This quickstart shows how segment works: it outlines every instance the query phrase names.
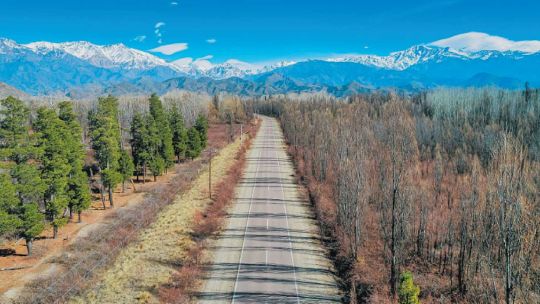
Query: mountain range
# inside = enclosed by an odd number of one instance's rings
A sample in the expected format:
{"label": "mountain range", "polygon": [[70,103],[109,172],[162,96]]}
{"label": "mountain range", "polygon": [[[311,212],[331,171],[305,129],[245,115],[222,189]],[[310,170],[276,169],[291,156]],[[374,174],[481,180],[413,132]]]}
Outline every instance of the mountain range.
{"label": "mountain range", "polygon": [[540,52],[533,50],[481,50],[459,49],[431,44],[416,45],[405,50],[391,53],[387,56],[369,55],[349,55],[295,61],[284,61],[266,65],[253,64],[232,59],[220,64],[212,64],[208,57],[194,60],[187,58],[168,62],[150,53],[118,44],[102,46],[83,41],[62,43],[40,42],[20,44],[8,39],[0,39],[0,81],[8,85],[0,86],[0,90],[7,87],[33,95],[64,95],[77,98],[108,94],[135,94],[153,92],[163,93],[172,89],[182,89],[206,92],[210,94],[225,92],[246,95],[261,95],[291,92],[324,91],[341,96],[381,88],[394,88],[406,90],[417,90],[442,86],[497,86],[505,88],[519,88],[527,81],[537,87],[540,83]]}

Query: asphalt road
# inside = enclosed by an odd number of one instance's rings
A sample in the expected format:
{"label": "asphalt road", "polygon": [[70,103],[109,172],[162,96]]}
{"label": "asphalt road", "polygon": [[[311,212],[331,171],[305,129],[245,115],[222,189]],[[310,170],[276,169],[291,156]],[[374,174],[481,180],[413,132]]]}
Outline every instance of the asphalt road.
{"label": "asphalt road", "polygon": [[228,215],[226,229],[215,243],[213,250],[213,263],[208,266],[207,277],[198,298],[200,303],[340,303],[341,299],[332,267],[320,242],[315,220],[306,201],[300,199],[292,165],[286,153],[281,128],[275,119],[262,116],[263,122],[248,154],[247,164],[242,180],[236,190],[236,199]]}

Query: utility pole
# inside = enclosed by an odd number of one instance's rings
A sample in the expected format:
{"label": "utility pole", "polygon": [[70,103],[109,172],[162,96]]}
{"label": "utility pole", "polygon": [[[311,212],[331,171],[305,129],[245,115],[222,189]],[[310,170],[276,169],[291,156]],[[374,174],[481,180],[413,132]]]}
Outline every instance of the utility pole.
{"label": "utility pole", "polygon": [[215,150],[211,148],[208,150],[209,156],[209,178],[208,182],[209,190],[209,199],[212,199],[212,179],[211,181],[212,175],[212,161],[213,155],[215,152]]}

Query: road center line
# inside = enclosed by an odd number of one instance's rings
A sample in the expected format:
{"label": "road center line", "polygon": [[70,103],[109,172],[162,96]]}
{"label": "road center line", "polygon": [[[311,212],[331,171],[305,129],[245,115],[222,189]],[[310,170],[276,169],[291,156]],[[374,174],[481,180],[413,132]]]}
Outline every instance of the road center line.
{"label": "road center line", "polygon": [[250,216],[252,207],[253,197],[257,184],[257,180],[259,169],[261,153],[262,150],[259,150],[259,154],[257,159],[257,163],[255,175],[251,194],[250,198],[250,202],[247,219],[246,222],[242,244],[241,254],[240,255],[235,283],[232,300],[233,301],[230,302],[234,304],[236,296],[236,292],[238,284],[238,280],[241,267],[244,249],[245,243],[245,239],[249,225]]}
{"label": "road center line", "polygon": [[[289,245],[289,249],[293,266],[293,270],[295,286],[296,293],[297,303],[300,303],[296,273],[296,268],[293,255],[292,244],[290,236],[290,232],[288,218],[287,207],[285,203],[285,196],[283,186],[283,184],[280,180],[280,184],[282,196],[282,202],[285,212],[286,221],[288,237]],[[278,165],[278,173],[281,173],[281,163],[279,160],[277,149],[275,150],[276,160],[276,161]],[[274,142],[276,142],[276,139],[275,132],[273,132]],[[279,175],[278,178],[279,180]]]}

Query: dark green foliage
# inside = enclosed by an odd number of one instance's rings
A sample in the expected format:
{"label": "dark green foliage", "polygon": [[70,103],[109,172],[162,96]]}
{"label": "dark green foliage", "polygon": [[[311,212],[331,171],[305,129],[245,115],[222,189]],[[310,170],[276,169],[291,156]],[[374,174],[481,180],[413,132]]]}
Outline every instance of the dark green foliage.
{"label": "dark green foliage", "polygon": [[21,228],[20,235],[26,240],[28,251],[28,255],[31,255],[32,242],[34,238],[38,236],[42,232],[44,228],[43,215],[39,210],[37,204],[32,203],[30,204],[26,204],[21,207],[20,215],[21,221]]}
{"label": "dark green foliage", "polygon": [[13,97],[10,96],[5,99],[0,101],[0,144],[4,147],[14,148],[18,146],[23,138],[27,137],[29,125],[29,110],[23,103],[23,102]]}
{"label": "dark green foliage", "polygon": [[412,273],[407,271],[401,274],[400,279],[399,290],[398,288],[399,302],[401,304],[416,304],[420,303],[418,297],[420,293],[420,288],[414,284],[413,279]]}
{"label": "dark green foliage", "polygon": [[207,134],[209,126],[207,118],[204,115],[200,114],[197,118],[194,126],[195,128],[198,132],[200,136],[201,140],[201,144],[203,148],[206,147],[208,138],[207,139]]}
{"label": "dark green foliage", "polygon": [[133,161],[130,155],[126,150],[122,150],[120,159],[119,163],[120,167],[119,171],[121,176],[122,182],[122,190],[125,191],[125,181],[129,180],[133,175],[134,170],[135,170],[134,166]]}
{"label": "dark green foliage", "polygon": [[99,164],[100,168],[117,168],[120,155],[120,127],[118,123],[118,100],[110,95],[108,98],[99,98],[97,110],[93,111],[89,113],[90,129],[90,134],[92,141],[92,147],[95,153],[95,157]]}
{"label": "dark green foliage", "polygon": [[37,202],[42,202],[44,198],[45,191],[47,190],[47,186],[44,181],[41,177],[41,173],[37,166],[33,164],[26,163],[22,163],[14,166],[11,171],[11,175],[18,194],[19,199],[22,203]]}
{"label": "dark green foliage", "polygon": [[187,143],[188,140],[187,129],[184,122],[182,114],[179,111],[176,105],[171,109],[170,120],[170,124],[172,132],[173,138],[172,137],[173,142],[174,152],[176,157],[178,161],[186,157]]}
{"label": "dark green foliage", "polygon": [[187,157],[193,159],[199,156],[203,148],[202,143],[201,137],[199,133],[195,127],[191,127],[188,131],[188,140]]}
{"label": "dark green foliage", "polygon": [[163,159],[161,157],[157,156],[157,157],[152,158],[149,163],[149,167],[154,177],[154,181],[155,181],[157,176],[161,175],[165,169],[165,163]]}
{"label": "dark green foliage", "polygon": [[72,104],[69,102],[63,102],[59,104],[59,118],[65,123],[67,130],[65,140],[67,144],[68,152],[68,159],[71,166],[68,183],[69,208],[71,212],[76,212],[80,215],[81,212],[89,208],[91,201],[90,191],[86,174],[83,170],[84,168],[84,162],[86,154],[81,140],[82,136],[82,130],[73,111]]}
{"label": "dark green foliage", "polygon": [[151,158],[151,155],[149,149],[149,144],[150,140],[148,131],[147,124],[144,117],[139,113],[135,113],[133,119],[131,123],[131,138],[130,142],[132,150],[133,162],[136,168],[137,172],[142,172],[145,168]]}
{"label": "dark green foliage", "polygon": [[18,212],[19,200],[17,196],[16,188],[12,183],[10,176],[4,174],[0,174],[0,189],[3,191],[0,191],[0,235],[5,236],[10,236],[14,234],[21,225],[17,212]]}
{"label": "dark green foliage", "polygon": [[[89,113],[90,129],[90,136],[92,140],[92,147],[95,153],[95,157],[97,161],[102,174],[102,184],[108,188],[109,196],[109,201],[113,206],[113,197],[112,195],[113,189],[122,179],[118,178],[119,162],[121,154],[121,140],[120,127],[118,121],[118,101],[115,97],[109,96],[108,97],[99,99],[97,109]],[[108,176],[104,177],[104,170]]]}
{"label": "dark green foliage", "polygon": [[165,167],[168,168],[172,166],[174,162],[174,156],[173,137],[167,116],[164,111],[163,106],[160,99],[156,94],[152,94],[149,101],[150,103],[150,113],[154,121],[156,128],[160,131],[157,133],[160,141],[158,147],[159,154],[163,160]]}
{"label": "dark green foliage", "polygon": [[41,165],[41,177],[47,187],[44,194],[45,208],[47,215],[55,230],[55,237],[58,228],[66,223],[66,219],[62,217],[63,212],[68,206],[69,201],[68,188],[69,175],[71,171],[69,141],[64,140],[71,135],[65,124],[52,109],[44,108],[39,108],[37,117],[34,128],[38,135],[38,146],[42,152],[40,157]]}

